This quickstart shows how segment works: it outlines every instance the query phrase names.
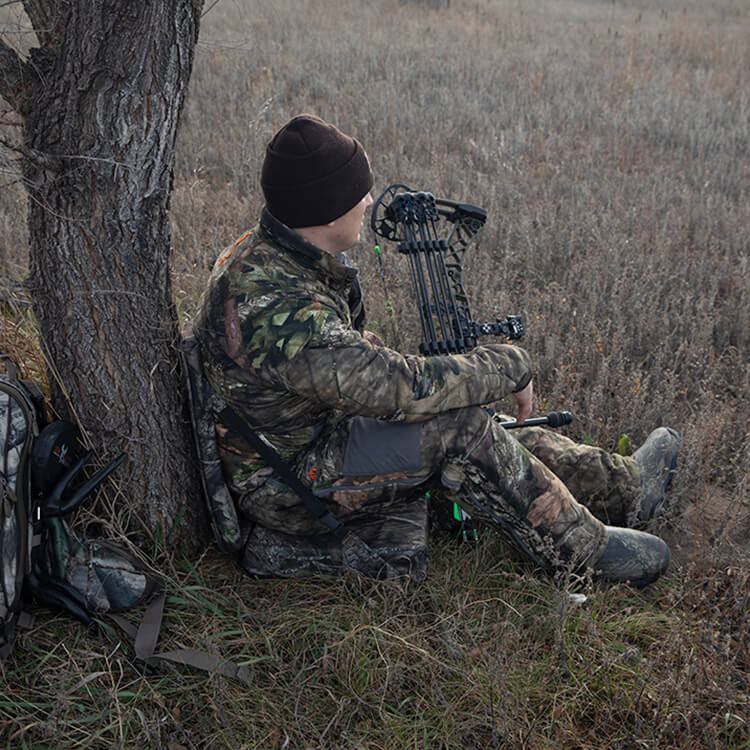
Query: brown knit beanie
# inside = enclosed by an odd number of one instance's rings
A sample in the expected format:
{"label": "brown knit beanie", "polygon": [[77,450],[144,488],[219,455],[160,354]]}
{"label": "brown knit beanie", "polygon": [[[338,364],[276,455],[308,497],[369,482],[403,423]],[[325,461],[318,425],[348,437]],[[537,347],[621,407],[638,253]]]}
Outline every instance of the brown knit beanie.
{"label": "brown knit beanie", "polygon": [[373,186],[373,177],[368,159],[361,144],[355,139],[343,133],[334,126],[313,115],[300,114],[284,125],[268,144],[261,174],[261,184],[267,208],[272,215],[289,227],[302,227],[324,225],[343,215],[359,202]]}

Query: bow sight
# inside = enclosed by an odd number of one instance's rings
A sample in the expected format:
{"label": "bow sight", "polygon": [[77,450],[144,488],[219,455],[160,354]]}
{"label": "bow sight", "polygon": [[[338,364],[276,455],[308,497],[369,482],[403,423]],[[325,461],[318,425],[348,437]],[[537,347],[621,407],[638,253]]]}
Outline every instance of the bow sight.
{"label": "bow sight", "polygon": [[[464,254],[485,223],[487,212],[476,206],[437,198],[429,192],[415,192],[403,185],[390,185],[376,200],[372,210],[371,227],[377,236],[398,244],[398,251],[407,256],[412,280],[415,289],[423,336],[420,351],[424,356],[466,352],[476,346],[478,337],[486,335],[501,335],[511,340],[521,338],[525,332],[522,316],[513,316],[486,323],[476,323],[471,316],[468,298],[463,285],[462,276]],[[439,233],[446,222],[451,225],[447,238],[441,240]]]}

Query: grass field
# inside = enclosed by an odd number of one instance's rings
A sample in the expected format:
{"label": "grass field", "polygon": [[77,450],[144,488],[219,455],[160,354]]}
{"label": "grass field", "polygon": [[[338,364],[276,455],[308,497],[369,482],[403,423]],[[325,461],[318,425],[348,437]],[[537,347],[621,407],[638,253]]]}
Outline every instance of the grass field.
{"label": "grass field", "polygon": [[[529,331],[524,343],[536,366],[537,413],[566,408],[577,416],[566,434],[613,450],[624,433],[637,445],[660,423],[679,429],[685,440],[669,518],[658,529],[673,549],[670,574],[643,591],[585,583],[556,586],[489,532],[474,546],[436,540],[429,577],[422,586],[363,580],[252,581],[211,549],[200,561],[159,560],[170,586],[163,645],[200,647],[249,666],[250,686],[178,668],[140,672],[129,648],[110,637],[95,636],[43,610],[2,671],[0,737],[7,748],[534,748],[750,748],[750,9],[745,1],[452,0],[447,8],[411,1],[223,0],[208,2],[179,143],[172,205],[173,273],[179,315],[190,317],[217,253],[253,224],[262,203],[257,178],[265,144],[278,126],[298,111],[314,112],[361,138],[371,157],[378,191],[395,182],[487,208],[490,217],[467,261],[466,278],[476,320],[523,312]],[[28,375],[41,374],[32,326],[18,286],[27,271],[24,187],[8,178],[0,193],[0,268],[5,279],[0,346],[24,356]],[[385,248],[384,262],[401,345],[413,350],[419,337],[403,258]],[[394,344],[371,237],[351,257],[360,266],[371,328]],[[24,44],[12,6],[2,9],[8,39]],[[581,605],[568,596],[574,588],[588,597]]]}

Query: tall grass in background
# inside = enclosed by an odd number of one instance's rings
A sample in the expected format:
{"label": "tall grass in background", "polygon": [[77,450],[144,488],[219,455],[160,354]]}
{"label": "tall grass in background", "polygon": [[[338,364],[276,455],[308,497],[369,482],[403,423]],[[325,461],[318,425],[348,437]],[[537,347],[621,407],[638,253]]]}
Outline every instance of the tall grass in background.
{"label": "tall grass in background", "polygon": [[[747,623],[750,558],[750,268],[750,9],[740,0],[567,1],[453,0],[447,8],[405,1],[223,0],[207,7],[179,143],[172,207],[173,271],[179,315],[190,318],[217,253],[253,224],[263,203],[257,178],[267,139],[294,113],[314,112],[360,138],[372,159],[377,192],[394,182],[484,207],[490,213],[479,243],[467,258],[466,281],[477,321],[522,311],[527,321],[526,347],[536,366],[537,411],[565,408],[577,415],[567,434],[613,450],[623,433],[637,445],[658,424],[674,426],[685,437],[671,522],[659,528],[673,548],[675,564],[667,578],[641,595],[620,586],[594,592],[590,608],[572,609],[565,593],[507,556],[509,550],[490,535],[475,550],[438,545],[433,570],[422,590],[359,580],[257,583],[234,573],[218,557],[172,577],[188,591],[174,596],[168,622],[173,639],[244,659],[256,670],[249,690],[191,674],[144,681],[118,653],[86,640],[63,646],[64,620],[23,643],[10,692],[0,709],[10,739],[66,737],[70,746],[446,748],[501,747],[742,748],[750,741],[750,634]],[[6,278],[22,280],[26,264],[24,191],[14,185],[0,190],[0,265]],[[417,318],[402,258],[386,245],[384,263],[402,345],[414,351],[418,341]],[[371,327],[394,344],[370,234],[351,256],[360,267]],[[29,320],[15,307],[3,320],[2,345],[28,345]]]}

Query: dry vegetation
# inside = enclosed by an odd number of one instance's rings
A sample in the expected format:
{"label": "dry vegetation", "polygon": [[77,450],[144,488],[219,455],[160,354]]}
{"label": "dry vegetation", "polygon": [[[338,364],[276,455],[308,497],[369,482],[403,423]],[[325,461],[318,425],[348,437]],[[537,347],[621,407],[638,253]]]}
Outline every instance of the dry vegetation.
{"label": "dry vegetation", "polygon": [[[0,729],[7,747],[290,748],[750,748],[750,365],[750,77],[750,11],[742,0],[454,1],[446,8],[406,1],[222,0],[206,13],[180,139],[172,209],[175,291],[181,316],[190,316],[216,253],[252,223],[262,203],[256,178],[266,141],[278,126],[298,111],[314,111],[360,137],[372,157],[378,189],[395,182],[484,206],[490,215],[479,246],[468,260],[467,280],[477,320],[523,311],[530,329],[525,344],[537,366],[538,411],[565,408],[577,414],[568,434],[613,449],[624,432],[637,444],[658,424],[672,425],[684,435],[684,452],[674,490],[673,517],[660,528],[675,552],[669,576],[643,592],[583,585],[588,601],[575,607],[565,591],[533,571],[490,533],[475,548],[436,542],[430,578],[420,589],[356,579],[255,582],[212,553],[194,567],[171,560],[166,642],[208,649],[250,665],[254,679],[248,688],[184,670],[140,675],[122,644],[87,635],[64,619],[41,615],[3,670]],[[0,265],[7,280],[23,279],[25,258],[23,186],[11,184],[0,191]],[[28,354],[27,372],[38,372],[30,322],[15,286],[6,282],[0,346]],[[361,268],[372,327],[392,341],[370,236],[353,255]],[[400,258],[392,252],[385,259],[402,341],[414,346],[418,331]]]}

